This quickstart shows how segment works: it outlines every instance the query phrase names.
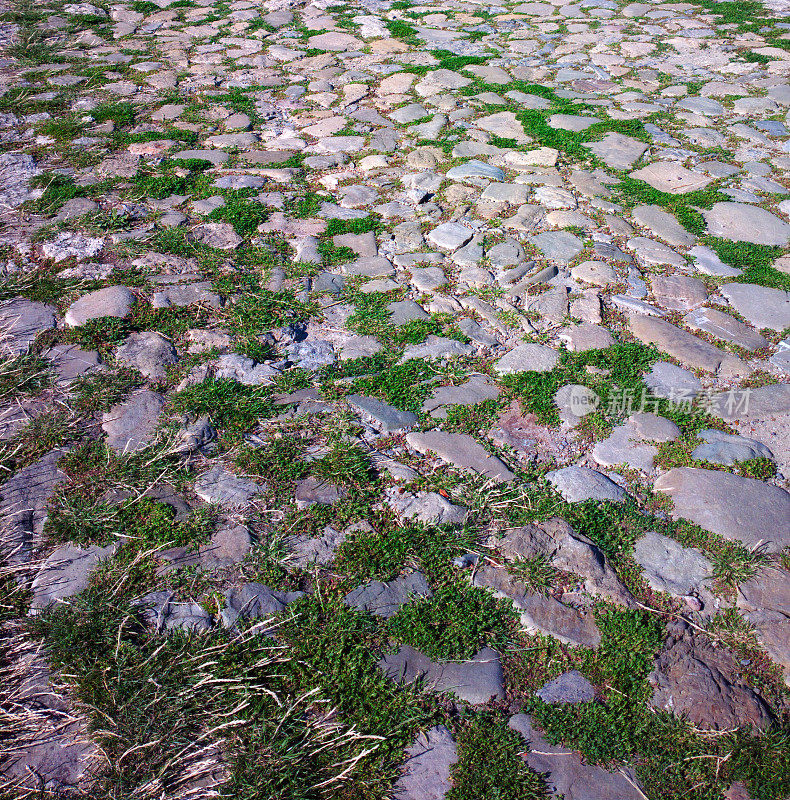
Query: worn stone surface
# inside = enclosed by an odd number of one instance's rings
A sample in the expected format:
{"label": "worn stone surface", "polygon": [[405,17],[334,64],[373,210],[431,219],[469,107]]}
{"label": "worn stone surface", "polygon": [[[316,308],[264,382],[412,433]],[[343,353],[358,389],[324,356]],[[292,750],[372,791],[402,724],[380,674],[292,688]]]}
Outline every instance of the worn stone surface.
{"label": "worn stone surface", "polygon": [[393,786],[393,795],[396,800],[442,800],[452,786],[451,769],[458,761],[457,747],[449,730],[443,725],[438,725],[419,735],[415,741],[406,751],[406,760],[402,769],[402,773]]}
{"label": "worn stone surface", "polygon": [[595,688],[578,670],[571,670],[548,682],[535,693],[544,702],[550,704],[574,704],[593,700],[595,696]]}
{"label": "worn stone surface", "polygon": [[790,527],[786,524],[790,516],[790,495],[786,490],[754,479],[741,477],[727,472],[682,467],[672,469],[658,478],[654,485],[656,490],[668,495],[673,501],[672,517],[687,519],[712,532],[752,547],[763,545],[773,552],[790,545]]}
{"label": "worn stone surface", "polygon": [[155,442],[160,418],[166,400],[160,393],[144,390],[134,394],[127,400],[110,408],[102,417],[102,429],[106,436],[107,445],[114,450],[128,453],[140,450]]}
{"label": "worn stone surface", "polygon": [[195,491],[205,502],[216,504],[226,509],[232,509],[245,506],[258,494],[262,492],[262,487],[254,481],[238,477],[219,463],[199,477],[195,483]]}
{"label": "worn stone surface", "polygon": [[56,323],[55,308],[48,304],[19,298],[0,303],[0,351],[4,357],[18,356],[26,352],[39,334],[55,327]]}
{"label": "worn stone surface", "polygon": [[470,661],[456,662],[435,662],[420,652],[407,645],[403,645],[396,653],[385,655],[379,662],[379,667],[389,679],[398,683],[412,683],[419,680],[424,691],[435,691],[441,693],[452,693],[460,699],[471,704],[485,703],[492,698],[502,700],[504,696],[503,673],[498,653],[490,648],[482,648]]}
{"label": "worn stone surface", "polygon": [[386,583],[375,581],[361,585],[347,594],[344,598],[346,605],[386,618],[393,616],[401,606],[411,601],[433,596],[424,575],[419,572],[413,572],[408,575]]}
{"label": "worn stone surface", "polygon": [[634,558],[644,571],[644,576],[652,589],[680,597],[689,595],[710,583],[713,573],[713,564],[696,548],[685,547],[669,537],[650,531],[638,539],[634,545]]}
{"label": "worn stone surface", "polygon": [[567,502],[579,502],[592,499],[599,500],[623,501],[626,497],[626,492],[609,478],[601,473],[588,468],[572,466],[546,473],[546,478]]}
{"label": "worn stone surface", "polygon": [[568,748],[550,744],[535,726],[528,714],[517,714],[510,718],[508,726],[522,735],[528,749],[523,757],[532,770],[547,777],[547,786],[555,797],[562,797],[566,800],[590,800],[594,797],[598,800],[643,800],[644,796],[630,771],[609,772],[598,766],[586,764],[578,754]]}
{"label": "worn stone surface", "polygon": [[[606,609],[664,608],[654,592],[701,629],[721,611],[741,614],[758,644],[790,682],[790,613],[779,552],[788,540],[790,453],[790,199],[790,67],[786,0],[766,0],[757,24],[735,24],[697,3],[540,0],[503,5],[265,0],[266,4],[158,1],[104,4],[67,2],[32,19],[12,13],[0,27],[4,91],[0,125],[0,552],[25,590],[56,547],[91,548],[119,539],[107,602],[129,589],[128,564],[146,565],[146,619],[158,632],[227,629],[231,654],[248,627],[292,661],[295,626],[339,592],[353,603],[343,613],[380,628],[375,658],[398,652],[408,637],[385,615],[419,611],[421,643],[436,633],[444,646],[483,623],[485,592],[497,594],[549,648],[606,648],[601,664],[567,649],[594,690],[572,671],[540,690],[551,702],[580,700],[593,712],[615,692],[606,659],[633,643],[595,622]],[[746,682],[755,670],[769,683],[780,673],[722,637],[711,656],[694,641],[671,650],[661,700],[724,726],[760,716]],[[40,732],[14,731],[31,758],[2,774],[25,777],[24,791],[50,796],[93,796],[79,747],[62,734],[92,730],[66,698],[60,718],[42,700]],[[617,736],[590,735],[604,769],[548,745],[536,732],[526,760],[548,772],[549,792],[573,800],[632,800],[638,781],[617,763]],[[451,761],[468,756],[466,730],[450,712],[458,748],[428,722],[391,751],[390,794],[424,800],[450,796]],[[326,735],[320,791],[369,794],[364,765],[333,753],[353,722],[317,696],[302,700],[277,688],[290,725],[309,721],[305,748]],[[199,723],[201,757],[161,775],[152,791],[185,798],[224,793],[238,748],[224,728]],[[467,689],[517,704],[558,672],[521,687],[541,653],[528,647],[474,670]],[[709,736],[692,731],[679,745],[676,795],[730,792],[731,758],[702,789],[691,775],[711,774]],[[709,579],[732,555],[728,541],[753,549],[755,576],[733,588]],[[663,535],[671,516],[714,532],[702,551]],[[345,636],[344,662],[370,659],[371,637]],[[652,719],[644,691],[620,699],[635,719]],[[452,698],[425,695],[425,719],[452,708]],[[424,593],[446,591],[452,578],[458,609]],[[771,690],[772,714],[788,716],[784,697]],[[367,708],[376,686],[361,682],[357,701]],[[446,676],[472,667],[421,664]],[[145,753],[132,749],[123,764],[144,763]],[[774,757],[758,738],[756,761]],[[155,499],[149,521],[133,514]],[[483,793],[508,792],[494,780]],[[54,670],[41,685],[62,683]],[[431,746],[447,751],[434,765]]]}
{"label": "worn stone surface", "polygon": [[672,711],[677,715],[686,717],[696,727],[708,730],[731,730],[740,726],[749,726],[763,730],[770,722],[770,713],[764,701],[754,690],[742,683],[738,676],[740,672],[738,661],[733,653],[723,648],[714,648],[709,640],[700,635],[693,635],[690,628],[680,621],[673,624],[662,651],[656,659],[654,669],[650,677],[654,690],[651,702],[655,707]]}
{"label": "worn stone surface", "polygon": [[515,476],[500,459],[488,454],[483,447],[467,434],[451,434],[437,431],[433,432],[408,434],[406,440],[410,447],[423,454],[433,454],[457,467],[484,475],[499,483],[512,481]]}

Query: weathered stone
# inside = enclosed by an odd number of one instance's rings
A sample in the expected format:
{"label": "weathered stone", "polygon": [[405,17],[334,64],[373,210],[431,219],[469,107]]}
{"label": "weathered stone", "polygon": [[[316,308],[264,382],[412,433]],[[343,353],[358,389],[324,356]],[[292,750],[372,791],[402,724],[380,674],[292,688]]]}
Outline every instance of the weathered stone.
{"label": "weathered stone", "polygon": [[768,328],[779,332],[790,326],[790,292],[752,284],[730,283],[721,287],[720,291],[733,307],[749,322],[757,328]]}
{"label": "weathered stone", "polygon": [[703,210],[709,235],[739,241],[763,245],[777,245],[786,246],[790,241],[790,225],[764,209],[748,204],[729,202],[716,203],[710,210]]}
{"label": "weathered stone", "polygon": [[91,571],[96,569],[100,562],[109,558],[114,554],[118,547],[117,543],[101,547],[94,545],[85,548],[68,543],[56,548],[47,558],[31,583],[32,598],[30,604],[31,613],[40,613],[51,606],[67,602],[68,598],[72,597],[87,588]]}
{"label": "weathered stone", "polygon": [[435,662],[420,652],[407,645],[402,645],[397,653],[385,655],[378,663],[379,667],[389,679],[397,683],[412,683],[419,680],[423,690],[454,694],[460,699],[473,705],[487,702],[492,698],[499,700],[504,699],[504,681],[502,668],[498,653],[490,648],[482,648],[472,659],[461,662]]}
{"label": "weathered stone", "polygon": [[543,345],[526,343],[518,345],[497,361],[494,365],[495,370],[501,374],[506,375],[526,371],[547,372],[552,370],[557,363],[559,357],[557,352],[551,348]]}
{"label": "weathered stone", "polygon": [[701,280],[681,275],[656,275],[651,278],[652,291],[657,303],[664,308],[676,311],[685,311],[696,307],[707,301],[707,291],[705,285]]}
{"label": "weathered stone", "polygon": [[691,372],[668,362],[659,361],[652,366],[650,372],[645,375],[644,382],[655,396],[679,400],[683,399],[692,400],[702,391],[702,382]]}
{"label": "weathered stone", "polygon": [[698,591],[701,587],[708,588],[713,572],[713,567],[710,561],[696,548],[685,547],[670,537],[651,531],[643,535],[634,545],[634,558],[643,569],[648,583],[654,590],[665,592],[676,597],[683,597]]}
{"label": "weathered stone", "polygon": [[168,633],[174,631],[181,631],[195,633],[207,632],[212,626],[212,617],[202,606],[194,602],[176,602],[172,599],[173,593],[166,590],[149,593],[140,599],[138,605],[142,607],[144,621],[158,633]]}
{"label": "weathered stone", "polygon": [[123,318],[129,315],[136,300],[135,295],[125,286],[111,286],[90,293],[81,297],[69,306],[64,317],[66,324],[72,326],[83,326],[87,321],[103,317],[112,317]]}
{"label": "weathered stone", "polygon": [[586,764],[577,753],[561,746],[550,744],[537,729],[528,715],[518,714],[510,718],[509,727],[522,735],[528,747],[523,757],[531,769],[538,774],[547,776],[547,787],[553,796],[571,800],[634,800],[644,800],[645,796],[638,787],[638,783],[629,769],[614,773],[609,772],[598,766]]}
{"label": "weathered stone", "polygon": [[474,376],[465,383],[454,386],[445,386],[437,387],[429,397],[424,402],[421,409],[424,413],[430,413],[432,417],[442,419],[447,417],[446,406],[460,405],[467,406],[475,405],[498,397],[500,393],[500,389],[484,376]]}
{"label": "weathered stone", "polygon": [[731,364],[733,369],[742,364],[740,360],[698,337],[673,325],[665,320],[633,313],[628,319],[629,327],[636,338],[646,344],[653,344],[688,367],[715,373]]}
{"label": "weathered stone", "polygon": [[393,786],[393,796],[395,800],[442,800],[452,787],[451,768],[458,760],[457,748],[450,732],[444,725],[437,725],[424,733],[420,733],[413,744],[406,749],[406,761],[402,769],[402,773]]}
{"label": "weathered stone", "polygon": [[657,190],[673,194],[680,194],[705,188],[712,181],[700,173],[691,171],[676,162],[667,161],[653,163],[646,167],[631,173],[631,177],[644,181]]}
{"label": "weathered stone", "polygon": [[621,503],[627,496],[626,492],[609,478],[601,473],[585,467],[571,466],[546,473],[546,478],[567,502],[580,502],[591,499],[598,500],[608,500]]}
{"label": "weathered stone", "polygon": [[619,170],[631,169],[648,148],[648,145],[641,141],[615,132],[608,132],[601,140],[585,145],[611,168]]}
{"label": "weathered stone", "polygon": [[467,434],[446,433],[441,431],[431,431],[423,433],[411,433],[406,436],[407,445],[424,454],[432,453],[460,469],[469,470],[485,476],[499,483],[512,481],[515,476],[500,459],[487,453],[483,447]]}
{"label": "weathered stone", "polygon": [[20,297],[0,304],[0,354],[6,357],[14,357],[26,353],[39,334],[56,326],[56,309],[52,306],[39,302],[26,300]]}
{"label": "weathered stone", "polygon": [[674,504],[672,517],[687,519],[729,540],[739,541],[749,547],[755,547],[761,544],[773,553],[790,544],[790,526],[786,523],[790,516],[790,494],[782,488],[756,480],[721,471],[683,467],[672,469],[658,478],[654,485],[655,490],[670,495]]}
{"label": "weathered stone", "polygon": [[33,463],[20,469],[0,486],[0,513],[6,525],[5,535],[0,552],[6,562],[13,565],[26,562],[30,557],[35,540],[42,534],[47,515],[47,504],[58,486],[67,480],[67,476],[57,465],[64,454],[63,450],[56,449],[51,451]]}
{"label": "weathered stone", "polygon": [[228,510],[242,507],[246,505],[265,488],[251,480],[240,478],[220,464],[216,465],[199,477],[195,483],[195,493],[208,503],[216,504]]}
{"label": "weathered stone", "polygon": [[349,593],[344,598],[344,603],[349,606],[372,613],[377,616],[388,618],[396,614],[401,606],[414,600],[432,597],[432,593],[423,574],[419,572],[412,572],[406,576],[397,578],[387,583],[376,581],[361,585]]}
{"label": "weathered stone", "polygon": [[663,651],[658,655],[650,680],[654,688],[651,702],[653,706],[687,718],[696,727],[705,730],[729,730],[746,725],[762,730],[770,724],[770,713],[762,698],[739,678],[741,667],[732,651],[723,647],[714,648],[708,640],[699,635],[693,635],[684,623],[677,622],[671,626]]}
{"label": "weathered stone", "polygon": [[358,395],[348,395],[345,400],[357,414],[368,424],[376,430],[384,434],[391,434],[406,431],[413,427],[417,421],[417,416],[410,412],[402,411],[375,398]]}
{"label": "weathered stone", "polygon": [[221,621],[226,628],[233,629],[240,619],[251,620],[269,617],[280,613],[285,609],[286,605],[304,596],[304,592],[284,592],[272,590],[267,586],[260,583],[251,582],[243,584],[240,588],[231,588],[225,592],[226,603],[220,614]]}
{"label": "weathered stone", "polygon": [[115,359],[117,364],[134,368],[143,375],[155,381],[161,381],[166,379],[167,375],[166,367],[176,363],[178,358],[175,348],[171,342],[159,333],[152,331],[144,331],[139,333],[132,333],[118,348],[115,355]]}
{"label": "weathered stone", "polygon": [[165,399],[162,394],[145,390],[134,393],[126,400],[110,408],[102,417],[102,429],[106,435],[108,447],[118,452],[130,453],[143,449],[155,441],[159,417],[164,407]]}
{"label": "weathered stone", "polygon": [[304,509],[314,505],[333,505],[346,497],[348,493],[341,487],[315,477],[309,477],[297,482],[295,493],[297,508]]}
{"label": "weathered stone", "polygon": [[453,504],[441,495],[435,492],[420,492],[413,494],[407,492],[391,497],[388,501],[389,505],[401,518],[429,524],[462,524],[466,519],[469,510],[462,506]]}
{"label": "weathered stone", "polygon": [[578,670],[570,670],[543,685],[535,694],[544,702],[548,704],[574,704],[593,700],[595,696],[595,688]]}
{"label": "weathered stone", "polygon": [[571,645],[595,648],[600,644],[601,636],[592,614],[580,611],[559,601],[552,596],[529,591],[525,585],[503,568],[486,563],[475,569],[472,578],[472,585],[492,590],[495,596],[511,600],[515,608],[520,614],[521,623],[528,632],[547,634],[556,638],[560,641]]}
{"label": "weathered stone", "polygon": [[769,345],[768,340],[760,334],[730,315],[716,309],[706,308],[701,308],[690,312],[683,317],[684,323],[689,327],[696,330],[701,330],[712,335],[717,338],[751,351],[760,349]]}
{"label": "weathered stone", "polygon": [[692,451],[692,458],[729,466],[752,459],[759,458],[773,459],[773,455],[770,449],[758,441],[741,436],[728,434],[715,429],[706,429],[698,432],[698,437],[704,441]]}

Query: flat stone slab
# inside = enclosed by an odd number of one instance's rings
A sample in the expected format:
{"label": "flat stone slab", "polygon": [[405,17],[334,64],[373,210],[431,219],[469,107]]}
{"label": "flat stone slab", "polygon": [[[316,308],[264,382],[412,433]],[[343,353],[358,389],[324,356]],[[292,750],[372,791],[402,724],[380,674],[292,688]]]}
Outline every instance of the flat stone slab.
{"label": "flat stone slab", "polygon": [[427,238],[430,243],[439,249],[452,252],[462,247],[469,242],[472,238],[474,231],[458,223],[448,222],[438,226],[428,234]]}
{"label": "flat stone slab", "polygon": [[685,398],[690,400],[697,396],[702,390],[702,383],[692,372],[676,365],[666,362],[660,361],[655,363],[644,377],[645,384],[650,389],[652,394],[658,397],[678,399]]}
{"label": "flat stone slab", "polygon": [[440,431],[430,431],[423,433],[409,433],[406,438],[407,444],[415,450],[423,454],[432,453],[454,466],[481,474],[499,483],[514,481],[515,476],[499,458],[488,454],[484,448],[472,437],[466,434],[447,433]]}
{"label": "flat stone slab", "polygon": [[583,241],[569,231],[549,231],[532,236],[529,241],[548,259],[564,265],[570,263],[583,249]]}
{"label": "flat stone slab", "polygon": [[761,387],[731,390],[713,394],[710,400],[710,413],[726,421],[765,419],[790,414],[790,384],[770,384]]}
{"label": "flat stone slab", "polygon": [[657,304],[666,309],[676,311],[686,311],[697,307],[705,302],[708,296],[706,286],[701,280],[681,275],[653,275],[651,279],[651,287]]}
{"label": "flat stone slab", "polygon": [[395,800],[443,800],[452,787],[451,768],[458,760],[457,748],[450,732],[444,725],[438,725],[419,735],[413,744],[406,749],[406,759],[401,775],[393,786],[393,796]]}
{"label": "flat stone slab", "polygon": [[427,524],[461,524],[465,521],[469,510],[463,506],[453,504],[437,492],[419,492],[415,494],[405,492],[389,499],[388,504],[402,519],[413,520]]}
{"label": "flat stone slab", "polygon": [[42,534],[47,515],[47,504],[58,486],[67,479],[67,474],[56,466],[65,453],[62,449],[51,451],[38,460],[18,471],[0,486],[0,515],[6,523],[6,532],[5,541],[1,542],[3,557],[11,564],[24,563],[29,559],[34,542]]}
{"label": "flat stone slab", "polygon": [[581,132],[602,121],[598,118],[578,115],[559,114],[555,114],[548,118],[548,125],[553,128],[575,132]]}
{"label": "flat stone slab", "polygon": [[488,400],[497,398],[501,390],[485,376],[474,376],[465,383],[454,386],[442,386],[435,389],[429,398],[424,401],[421,410],[425,413],[430,413],[433,418],[447,418],[447,410],[443,407],[456,405],[469,406],[478,404]]}
{"label": "flat stone slab", "polygon": [[107,446],[118,452],[135,452],[145,448],[155,440],[160,416],[165,404],[164,396],[156,392],[145,390],[136,393],[123,402],[112,407],[102,416],[102,429],[106,436]]}
{"label": "flat stone slab", "polygon": [[441,693],[452,693],[465,702],[476,704],[488,702],[492,698],[501,700],[505,698],[503,673],[498,652],[490,648],[482,648],[470,661],[458,662],[451,661],[435,662],[422,653],[407,645],[403,645],[397,653],[385,655],[378,663],[379,668],[394,682],[408,684],[420,680],[423,690]]}
{"label": "flat stone slab", "polygon": [[328,506],[336,504],[347,497],[347,492],[341,487],[316,477],[311,476],[297,482],[295,489],[295,500],[298,509],[305,509],[315,505],[323,505]]}
{"label": "flat stone slab", "polygon": [[728,540],[739,541],[749,547],[763,545],[772,553],[790,545],[790,495],[786,490],[754,479],[742,477],[722,471],[682,467],[672,469],[658,478],[654,485],[654,489],[670,496],[674,504],[672,518],[684,518]]}
{"label": "flat stone slab", "polygon": [[519,613],[522,626],[530,633],[539,633],[552,636],[560,641],[570,645],[595,648],[600,644],[601,636],[593,615],[564,604],[552,596],[530,591],[523,583],[513,576],[503,567],[497,567],[489,563],[485,563],[475,569],[471,579],[472,585],[491,590],[496,597],[509,599]]}
{"label": "flat stone slab", "polygon": [[758,329],[767,328],[777,331],[781,331],[790,326],[790,292],[754,284],[731,283],[723,285],[720,289],[721,293],[729,302],[744,318]]}
{"label": "flat stone slab", "polygon": [[90,320],[105,317],[125,318],[131,312],[136,300],[134,293],[125,286],[110,286],[84,295],[68,307],[64,317],[66,324],[70,326],[81,326]]}
{"label": "flat stone slab", "polygon": [[629,769],[624,774],[620,772],[609,772],[598,766],[586,764],[578,753],[568,748],[550,744],[533,724],[531,718],[525,714],[518,714],[510,718],[508,726],[519,733],[524,738],[527,749],[523,758],[534,772],[547,776],[547,787],[554,797],[562,797],[566,800],[629,800],[644,800],[645,796],[638,788],[638,783]]}
{"label": "flat stone slab", "polygon": [[645,577],[652,590],[665,592],[676,597],[687,596],[709,583],[713,572],[713,566],[699,549],[686,547],[669,537],[650,531],[635,542],[634,549],[634,558],[643,569]]}
{"label": "flat stone slab", "polygon": [[751,351],[757,350],[769,345],[768,340],[756,331],[730,315],[717,309],[705,308],[698,308],[683,316],[683,321],[688,327],[708,333],[716,338],[730,343]]}
{"label": "flat stone slab", "polygon": [[56,310],[53,306],[35,301],[31,301],[21,298],[17,298],[0,304],[0,354],[7,357],[14,357],[26,353],[39,334],[56,326]]}
{"label": "flat stone slab", "polygon": [[357,609],[367,611],[377,616],[388,618],[396,614],[401,606],[416,599],[430,598],[432,594],[424,575],[419,572],[413,572],[406,576],[397,578],[389,583],[374,581],[359,586],[344,597],[344,604]]}
{"label": "flat stone slab", "polygon": [[264,618],[280,613],[285,609],[286,605],[304,596],[304,592],[284,592],[273,590],[263,584],[255,582],[244,583],[241,587],[228,589],[225,593],[226,603],[220,613],[221,621],[226,628],[233,629],[240,619],[248,620]]}
{"label": "flat stone slab", "polygon": [[155,381],[165,380],[167,376],[166,367],[173,365],[178,361],[177,351],[171,341],[156,331],[143,331],[130,334],[117,349],[115,355],[116,363],[122,366],[132,367],[148,378]]}
{"label": "flat stone slab", "polygon": [[609,132],[599,141],[583,145],[588,148],[608,166],[614,169],[621,170],[631,169],[634,165],[648,149],[648,144],[634,138],[614,132]]}
{"label": "flat stone slab", "polygon": [[673,325],[665,320],[638,314],[633,314],[628,317],[628,325],[635,337],[645,344],[654,344],[662,351],[673,357],[686,366],[714,373],[718,372],[725,359],[738,360],[733,356],[729,356],[726,352],[690,333]]}
{"label": "flat stone slab", "polygon": [[574,704],[593,700],[595,696],[595,688],[578,670],[571,670],[544,684],[535,694],[546,704]]}
{"label": "flat stone slab", "polygon": [[411,412],[400,410],[375,398],[358,395],[350,395],[345,398],[347,402],[362,420],[378,431],[384,434],[391,434],[406,431],[413,427],[417,421],[417,416]]}
{"label": "flat stone slab", "polygon": [[649,229],[654,235],[675,247],[692,247],[698,239],[683,227],[674,216],[656,205],[643,205],[633,208],[632,215],[634,222]]}
{"label": "flat stone slab", "polygon": [[645,182],[652,187],[660,191],[672,194],[681,194],[702,189],[711,183],[711,179],[700,173],[689,170],[676,162],[668,161],[655,162],[641,169],[631,173],[631,177]]}
{"label": "flat stone slab", "polygon": [[732,240],[764,245],[785,246],[790,242],[790,225],[771,213],[757,206],[734,202],[717,203],[710,209],[703,211],[709,235]]}
{"label": "flat stone slab", "polygon": [[216,465],[199,477],[195,483],[195,493],[208,503],[220,505],[224,509],[240,508],[246,505],[257,495],[263,491],[264,487],[251,480],[239,477],[220,464]]}
{"label": "flat stone slab", "polygon": [[559,353],[546,345],[526,343],[518,345],[503,356],[494,364],[494,368],[499,374],[506,375],[525,371],[546,372],[551,371],[556,365],[559,359]]}
{"label": "flat stone slab", "polygon": [[99,562],[112,556],[118,547],[117,543],[101,547],[93,545],[85,548],[68,543],[57,548],[47,558],[31,584],[32,597],[30,606],[31,612],[38,613],[53,605],[63,603],[88,587],[91,572],[98,566]]}
{"label": "flat stone slab", "polygon": [[572,503],[588,500],[609,500],[615,502],[621,502],[627,498],[626,491],[605,475],[594,470],[585,467],[572,466],[546,473],[546,478],[565,500]]}
{"label": "flat stone slab", "polygon": [[756,458],[774,458],[771,450],[761,442],[741,436],[728,434],[715,429],[699,430],[698,435],[703,442],[692,451],[692,458],[730,466],[745,461]]}

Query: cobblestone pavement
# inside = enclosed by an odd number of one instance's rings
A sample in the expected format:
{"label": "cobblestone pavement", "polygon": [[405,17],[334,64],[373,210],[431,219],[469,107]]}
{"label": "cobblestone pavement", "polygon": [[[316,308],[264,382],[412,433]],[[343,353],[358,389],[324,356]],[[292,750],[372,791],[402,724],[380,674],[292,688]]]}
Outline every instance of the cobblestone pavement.
{"label": "cobblestone pavement", "polygon": [[0,27],[0,466],[3,712],[0,727],[3,790],[17,797],[164,798],[499,800],[783,800],[790,796],[790,24],[788,2],[621,2],[605,0],[419,4],[410,0],[166,0],[102,3],[4,2]]}

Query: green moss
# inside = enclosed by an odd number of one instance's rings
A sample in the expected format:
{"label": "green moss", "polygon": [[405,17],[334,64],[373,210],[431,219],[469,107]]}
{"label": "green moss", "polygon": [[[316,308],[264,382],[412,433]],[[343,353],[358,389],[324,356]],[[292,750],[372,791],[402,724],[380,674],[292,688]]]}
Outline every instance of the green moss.
{"label": "green moss", "polygon": [[[526,410],[536,414],[541,423],[553,425],[559,425],[559,413],[554,401],[555,394],[563,386],[570,384],[580,384],[589,387],[600,396],[602,409],[607,409],[611,396],[628,390],[632,399],[638,403],[642,386],[642,375],[660,356],[655,348],[636,343],[618,343],[609,348],[575,353],[560,351],[558,364],[549,372],[524,372],[506,376],[502,381],[512,396],[520,400]],[[587,366],[609,371],[606,376],[594,375],[587,370]],[[623,407],[622,414],[628,410]]]}
{"label": "green moss", "polygon": [[172,403],[173,410],[178,413],[190,413],[196,416],[208,415],[214,424],[222,433],[230,438],[237,438],[242,434],[254,428],[258,420],[274,416],[275,410],[270,398],[271,392],[270,388],[259,386],[247,386],[231,379],[208,379],[199,384],[185,389],[174,396]]}
{"label": "green moss", "polygon": [[485,590],[455,583],[435,588],[432,597],[411,602],[402,606],[396,614],[388,620],[387,627],[389,634],[399,642],[413,646],[434,660],[464,660],[472,658],[483,646],[503,647],[516,618],[510,601],[494,599],[492,595]]}
{"label": "green moss", "polygon": [[225,193],[225,205],[215,209],[208,215],[208,219],[226,222],[232,225],[236,233],[242,237],[247,237],[256,233],[258,226],[266,221],[270,215],[270,209],[256,201],[237,196],[231,193]]}
{"label": "green moss", "polygon": [[387,20],[385,24],[391,36],[395,38],[399,39],[405,43],[416,47],[421,45],[422,41],[417,34],[417,29],[410,25],[400,20]]}
{"label": "green moss", "polygon": [[354,393],[366,394],[380,398],[402,410],[418,412],[425,398],[430,394],[432,387],[426,381],[436,374],[430,365],[423,360],[411,359],[403,364],[395,364],[379,375],[359,379],[352,384],[351,389]]}
{"label": "green moss", "polygon": [[386,526],[378,531],[351,534],[340,547],[337,565],[352,581],[361,582],[375,579],[388,582],[396,577],[407,563],[419,565],[419,569],[433,582],[450,580],[451,574],[451,559],[475,547],[475,534],[469,530],[453,530],[448,526],[433,526],[411,525],[406,527]]}
{"label": "green moss", "polygon": [[480,800],[485,797],[500,800],[538,800],[547,796],[544,779],[528,768],[521,756],[525,748],[524,740],[518,733],[507,726],[507,716],[492,709],[466,709],[458,722],[455,733],[458,752],[458,762],[451,769],[452,785],[446,800]]}
{"label": "green moss", "polygon": [[707,236],[703,239],[703,243],[713,249],[722,261],[732,266],[743,270],[743,274],[733,279],[737,282],[751,283],[784,290],[790,290],[790,276],[777,270],[771,266],[775,260],[784,254],[784,248],[777,246],[760,245],[746,242],[735,242],[725,239]]}
{"label": "green moss", "polygon": [[144,498],[116,505],[88,500],[79,494],[65,489],[52,504],[46,527],[46,534],[56,541],[71,542],[82,545],[105,545],[119,540],[138,550],[153,546],[169,547],[197,545],[207,541],[213,526],[211,515],[202,509],[183,521],[176,521],[174,507],[149,498]]}

